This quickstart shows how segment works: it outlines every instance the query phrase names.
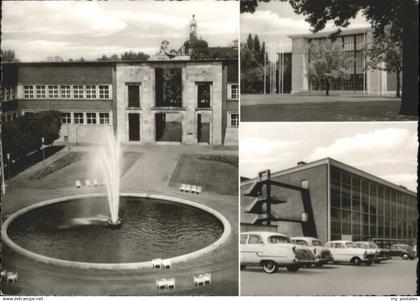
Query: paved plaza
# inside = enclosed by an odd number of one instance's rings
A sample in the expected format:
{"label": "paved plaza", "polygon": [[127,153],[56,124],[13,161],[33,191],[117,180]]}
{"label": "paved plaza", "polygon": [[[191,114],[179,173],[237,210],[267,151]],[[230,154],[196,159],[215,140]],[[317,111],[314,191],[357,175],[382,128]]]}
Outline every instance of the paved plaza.
{"label": "paved plaza", "polygon": [[321,268],[303,268],[296,272],[289,272],[284,268],[280,268],[278,272],[273,274],[266,274],[261,267],[249,267],[241,271],[241,295],[416,295],[416,274],[417,260],[402,260],[398,258],[369,266],[362,265],[358,266],[347,264],[326,265]]}
{"label": "paved plaza", "polygon": [[[122,164],[121,192],[140,192],[177,197],[203,204],[220,212],[231,224],[232,232],[227,241],[220,247],[208,254],[175,266],[171,271],[93,271],[58,267],[35,262],[16,253],[7,248],[3,248],[2,267],[19,273],[17,285],[13,287],[11,293],[23,295],[144,295],[165,294],[188,295],[237,295],[238,289],[237,223],[237,195],[223,195],[203,190],[203,194],[199,195],[181,192],[177,188],[169,185],[173,173],[180,159],[188,154],[196,156],[217,155],[237,156],[237,149],[224,147],[212,148],[208,146],[158,145],[126,145],[123,150],[129,160]],[[38,202],[59,197],[100,192],[104,192],[104,187],[89,187],[75,188],[74,179],[85,177],[86,160],[77,161],[40,179],[31,179],[32,175],[68,154],[66,148],[44,161],[35,165],[20,174],[8,183],[6,196],[2,200],[2,215],[3,219],[17,210]],[[171,291],[156,291],[155,280],[163,277],[176,277],[176,289]],[[212,272],[212,285],[196,288],[192,285],[192,275]],[[91,149],[89,146],[72,147],[70,153],[81,153],[88,156]],[[237,180],[237,168],[231,176]]]}

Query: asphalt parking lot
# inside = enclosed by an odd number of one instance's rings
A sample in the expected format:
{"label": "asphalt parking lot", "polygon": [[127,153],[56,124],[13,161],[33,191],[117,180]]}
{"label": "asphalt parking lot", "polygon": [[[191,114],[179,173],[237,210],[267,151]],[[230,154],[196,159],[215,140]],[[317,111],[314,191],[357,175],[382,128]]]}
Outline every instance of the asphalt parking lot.
{"label": "asphalt parking lot", "polygon": [[241,295],[416,295],[416,274],[417,260],[403,260],[395,258],[394,259],[370,266],[361,265],[357,266],[346,264],[326,265],[321,268],[314,267],[301,269],[297,272],[289,272],[284,268],[280,268],[278,272],[273,274],[266,274],[261,267],[249,267],[241,271]]}

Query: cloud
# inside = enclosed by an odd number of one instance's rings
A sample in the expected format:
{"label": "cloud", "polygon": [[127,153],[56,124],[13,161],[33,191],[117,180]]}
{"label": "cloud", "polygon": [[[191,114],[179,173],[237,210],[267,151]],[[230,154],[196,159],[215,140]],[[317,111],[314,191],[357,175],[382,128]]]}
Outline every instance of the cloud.
{"label": "cloud", "polygon": [[128,24],[108,14],[95,3],[89,2],[59,1],[25,1],[23,4],[21,1],[3,3],[3,10],[2,31],[6,33],[31,33],[35,34],[43,33],[61,35],[66,35],[79,34],[97,36],[107,35],[113,33],[123,30]]}

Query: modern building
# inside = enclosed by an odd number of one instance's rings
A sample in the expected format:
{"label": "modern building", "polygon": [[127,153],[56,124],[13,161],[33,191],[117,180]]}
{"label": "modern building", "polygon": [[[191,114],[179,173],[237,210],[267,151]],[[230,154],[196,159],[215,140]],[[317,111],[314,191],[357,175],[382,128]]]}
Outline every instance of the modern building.
{"label": "modern building", "polygon": [[[238,109],[239,91],[237,58],[195,59],[175,51],[170,53],[161,48],[160,54],[148,60],[140,61],[35,62],[31,63],[3,63],[2,110],[2,121],[7,122],[25,114],[47,110],[56,110],[61,112],[62,124],[60,139],[76,143],[94,142],[104,129],[113,128],[122,143],[179,143],[188,144],[205,143],[213,145],[230,144],[237,144],[239,119]],[[196,25],[191,27],[193,37],[197,34]],[[166,46],[168,42],[164,41],[162,45]]]}
{"label": "modern building", "polygon": [[[373,30],[370,28],[359,28],[357,29],[345,29],[337,36],[337,40],[342,46],[343,50],[349,58],[352,72],[348,80],[334,80],[330,86],[330,91],[334,91],[342,93],[352,93],[370,95],[391,95],[396,93],[397,82],[395,73],[376,69],[366,68],[366,51],[372,43],[373,39]],[[278,70],[284,70],[280,76],[280,83],[283,79],[284,85],[283,93],[302,93],[325,90],[325,82],[309,81],[306,72],[309,56],[308,54],[311,43],[321,43],[330,37],[333,32],[320,32],[318,33],[297,34],[288,36],[292,42],[292,51],[279,54]],[[283,62],[279,59],[283,56]]]}
{"label": "modern building", "polygon": [[417,239],[417,194],[405,188],[330,158],[327,158],[309,163],[299,162],[295,167],[268,175],[245,181],[241,183],[241,225],[251,225],[276,226],[279,232],[292,236],[310,236],[317,237],[322,241],[342,239],[355,240],[371,240],[383,245],[387,245],[397,242],[407,242],[412,244]]}

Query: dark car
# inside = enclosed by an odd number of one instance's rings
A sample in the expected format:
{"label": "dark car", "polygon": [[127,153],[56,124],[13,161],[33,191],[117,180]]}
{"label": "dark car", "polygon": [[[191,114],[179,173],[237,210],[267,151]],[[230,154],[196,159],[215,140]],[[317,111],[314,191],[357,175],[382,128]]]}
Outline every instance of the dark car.
{"label": "dark car", "polygon": [[411,260],[415,259],[416,255],[415,252],[412,247],[411,247],[407,244],[394,244],[390,246],[389,252],[390,256],[398,256],[404,259],[411,259]]}

